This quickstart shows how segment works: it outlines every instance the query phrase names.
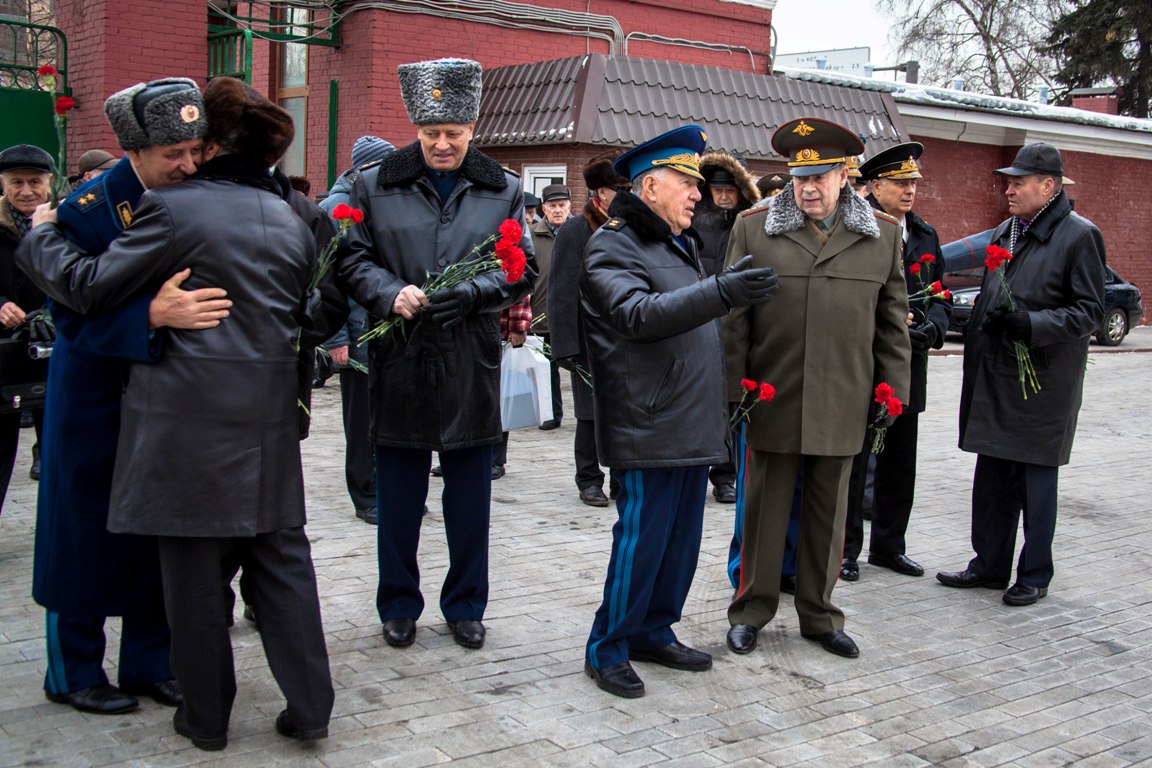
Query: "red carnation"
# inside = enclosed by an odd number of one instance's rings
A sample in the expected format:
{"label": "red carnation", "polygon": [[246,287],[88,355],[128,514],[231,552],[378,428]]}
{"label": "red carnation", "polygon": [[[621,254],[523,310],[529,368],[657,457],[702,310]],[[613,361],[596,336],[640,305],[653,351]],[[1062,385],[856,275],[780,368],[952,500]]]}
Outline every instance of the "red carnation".
{"label": "red carnation", "polygon": [[759,400],[766,401],[774,399],[776,390],[773,385],[765,382],[760,384],[759,389]]}
{"label": "red carnation", "polygon": [[522,278],[526,267],[526,256],[521,248],[517,246],[512,246],[503,257],[501,255],[501,265],[506,275],[506,282],[515,282]]}
{"label": "red carnation", "polygon": [[899,416],[902,412],[903,404],[899,399],[893,396],[886,401],[885,404],[886,409],[889,416]]}
{"label": "red carnation", "polygon": [[885,403],[892,399],[895,393],[893,388],[889,384],[882,382],[876,386],[874,396],[874,401],[878,403]]}
{"label": "red carnation", "polygon": [[929,286],[930,290],[933,295],[941,293],[944,289],[940,281],[935,281]]}
{"label": "red carnation", "polygon": [[75,104],[74,98],[69,96],[58,96],[55,102],[55,113],[61,116],[65,115],[74,108]]}
{"label": "red carnation", "polygon": [[1012,258],[1012,254],[1002,247],[995,245],[989,245],[986,249],[987,258],[985,260],[985,267],[991,271],[995,271],[1006,262]]}
{"label": "red carnation", "polygon": [[908,273],[912,275],[918,275],[921,270],[921,265],[918,263],[914,263],[908,266]]}
{"label": "red carnation", "polygon": [[339,220],[352,218],[354,209],[346,203],[339,203],[332,209],[332,219]]}
{"label": "red carnation", "polygon": [[39,66],[38,75],[41,77],[50,77],[58,74],[57,70],[52,65],[47,64]]}
{"label": "red carnation", "polygon": [[757,382],[746,378],[741,380],[741,387],[747,392],[751,392],[757,389]]}
{"label": "red carnation", "polygon": [[948,301],[952,301],[952,295],[950,291],[946,289],[940,295],[944,300]]}
{"label": "red carnation", "polygon": [[521,240],[523,232],[520,223],[513,219],[507,219],[499,226],[499,233],[501,238],[515,243]]}
{"label": "red carnation", "polygon": [[934,254],[926,253],[919,258],[919,262],[925,264],[932,264],[935,260]]}

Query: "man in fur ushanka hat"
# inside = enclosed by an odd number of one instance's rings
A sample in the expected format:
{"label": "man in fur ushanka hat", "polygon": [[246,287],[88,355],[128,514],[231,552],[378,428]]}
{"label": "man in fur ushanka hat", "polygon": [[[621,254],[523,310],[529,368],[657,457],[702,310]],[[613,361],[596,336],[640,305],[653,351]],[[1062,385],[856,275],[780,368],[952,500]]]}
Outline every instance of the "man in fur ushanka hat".
{"label": "man in fur ushanka hat", "polygon": [[775,301],[753,311],[736,307],[724,320],[729,380],[752,379],[774,385],[776,400],[753,410],[745,430],[748,453],[741,581],[729,610],[728,646],[736,654],[754,650],[758,632],[773,619],[778,609],[785,536],[798,474],[804,473],[795,600],[801,634],[835,654],[854,658],[860,651],[844,630],[844,613],[830,601],[841,565],[850,470],[872,416],[874,384],[888,382],[901,400],[907,400],[910,352],[906,323],[907,293],[901,266],[903,247],[898,221],[874,209],[847,185],[847,159],[864,151],[859,138],[844,127],[812,117],[783,123],[772,137],[773,150],[787,158],[793,180],[768,206],[752,209],[735,222],[726,259],[733,264],[750,254],[756,266],[771,266],[780,277]]}
{"label": "man in fur ushanka hat", "polygon": [[[141,695],[175,708],[183,697],[170,667],[169,629],[165,618],[156,540],[108,532],[109,503],[122,409],[124,366],[131,361],[154,361],[164,353],[172,329],[205,329],[217,325],[228,313],[223,290],[206,287],[188,292],[180,287],[187,277],[182,265],[169,273],[165,284],[97,316],[88,316],[57,301],[50,311],[60,332],[54,345],[50,369],[39,498],[32,596],[46,608],[48,655],[44,689],[48,699],[87,712],[116,715],[137,708]],[[187,78],[164,78],[127,87],[106,99],[105,114],[125,155],[108,170],[81,185],[53,211],[37,210],[36,223],[53,219],[60,234],[88,254],[101,254],[134,220],[144,191],[183,182],[201,162],[206,122],[203,98],[195,81]],[[122,616],[118,686],[111,685],[103,669],[105,650],[104,622],[107,616]]]}
{"label": "man in fur ushanka hat", "polygon": [[[132,224],[99,257],[87,256],[50,224],[35,227],[33,265],[51,297],[81,312],[98,313],[151,294],[175,271],[190,270],[189,284],[226,286],[231,304],[224,326],[214,332],[174,331],[166,335],[173,352],[129,365],[107,523],[109,532],[152,538],[158,545],[165,609],[172,636],[171,664],[184,695],[173,719],[174,730],[203,751],[225,748],[236,685],[226,619],[230,565],[241,563],[247,590],[257,608],[263,645],[287,703],[274,725],[284,737],[307,740],[325,737],[334,698],[306,523],[298,428],[297,345],[309,339],[300,319],[316,264],[314,235],[283,197],[270,169],[292,142],[295,127],[288,113],[239,80],[217,77],[204,92],[208,137],[198,174],[181,183],[150,190],[141,196]],[[324,318],[310,318],[312,328],[324,325]]]}
{"label": "man in fur ushanka hat", "polygon": [[[420,585],[417,551],[433,450],[439,452],[444,483],[443,514],[448,535],[450,564],[438,605],[457,643],[466,648],[481,648],[485,638],[484,615],[488,597],[488,545],[493,447],[501,441],[499,311],[530,293],[535,276],[531,235],[525,224],[523,190],[519,178],[470,145],[479,111],[482,75],[478,62],[461,59],[442,59],[399,66],[400,91],[418,140],[362,170],[351,191],[350,204],[363,211],[364,220],[352,227],[339,253],[338,276],[348,295],[377,318],[402,318],[404,327],[370,343],[370,436],[376,451],[379,582],[377,604],[385,642],[396,649],[412,645],[425,604]],[[427,294],[422,288],[430,274],[443,272],[494,235],[509,218],[520,225],[528,263],[523,278],[510,283],[500,271],[477,275],[454,287]]]}

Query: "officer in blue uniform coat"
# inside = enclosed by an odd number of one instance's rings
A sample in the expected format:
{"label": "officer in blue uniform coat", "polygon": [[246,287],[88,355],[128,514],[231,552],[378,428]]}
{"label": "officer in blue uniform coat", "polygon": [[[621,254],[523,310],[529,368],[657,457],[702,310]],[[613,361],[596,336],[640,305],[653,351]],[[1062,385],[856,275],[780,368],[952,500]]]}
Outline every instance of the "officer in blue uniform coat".
{"label": "officer in blue uniform coat", "polygon": [[[106,527],[126,363],[156,361],[164,338],[158,326],[209,327],[218,323],[220,290],[182,292],[175,277],[156,297],[142,296],[110,311],[89,318],[57,303],[50,307],[58,332],[49,373],[35,547],[33,597],[47,609],[47,671],[44,690],[50,700],[104,715],[134,710],[139,693],[173,707],[182,698],[169,665],[169,633],[164,613],[160,572],[155,539],[107,533]],[[105,108],[120,143],[129,153],[110,170],[78,188],[55,212],[64,235],[90,253],[101,253],[131,221],[135,205],[146,188],[174,182],[195,171],[205,126],[201,97],[193,80],[171,79],[133,86],[110,97]],[[110,685],[102,665],[105,647],[104,624],[106,616],[123,616],[118,687]]]}
{"label": "officer in blue uniform coat", "polygon": [[695,204],[701,200],[699,157],[707,139],[698,126],[685,126],[644,143],[615,159],[615,171],[632,182],[632,192],[617,194],[608,210],[611,217],[587,242],[581,284],[581,311],[595,395],[596,442],[601,463],[613,469],[622,482],[602,604],[596,613],[586,648],[585,671],[602,690],[628,699],[644,695],[644,685],[629,663],[641,660],[686,672],[711,669],[711,655],[680,644],[671,626],[679,621],[697,564],[709,467],[727,459],[728,409],[719,318],[733,307],[767,302],[777,284],[771,268],[747,269],[743,263],[719,275],[706,276],[699,258],[699,239],[690,227]]}

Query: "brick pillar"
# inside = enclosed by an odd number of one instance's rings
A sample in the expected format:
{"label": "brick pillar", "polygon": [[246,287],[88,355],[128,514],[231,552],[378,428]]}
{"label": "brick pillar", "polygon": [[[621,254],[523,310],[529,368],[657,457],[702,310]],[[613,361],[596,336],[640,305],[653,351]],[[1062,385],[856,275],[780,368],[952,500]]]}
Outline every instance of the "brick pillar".
{"label": "brick pillar", "polygon": [[208,65],[207,42],[207,6],[203,3],[156,3],[145,0],[57,0],[57,24],[65,33],[68,43],[68,81],[78,105],[69,117],[68,155],[75,160],[87,149],[103,148],[116,154],[120,151],[114,135],[103,115],[103,103],[110,94],[135,83],[171,76],[191,77],[201,85],[205,85]]}

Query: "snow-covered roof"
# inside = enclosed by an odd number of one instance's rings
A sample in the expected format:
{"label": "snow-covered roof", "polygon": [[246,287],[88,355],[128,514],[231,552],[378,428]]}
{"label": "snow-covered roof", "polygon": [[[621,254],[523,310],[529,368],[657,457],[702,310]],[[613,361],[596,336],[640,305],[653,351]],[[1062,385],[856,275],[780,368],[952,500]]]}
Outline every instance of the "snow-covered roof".
{"label": "snow-covered roof", "polygon": [[886,81],[827,71],[774,67],[773,72],[789,78],[804,81],[886,92],[890,93],[896,102],[923,106],[993,113],[1121,130],[1136,131],[1152,134],[1152,120],[1110,115],[1074,108],[1045,105],[1040,103],[931,86]]}

